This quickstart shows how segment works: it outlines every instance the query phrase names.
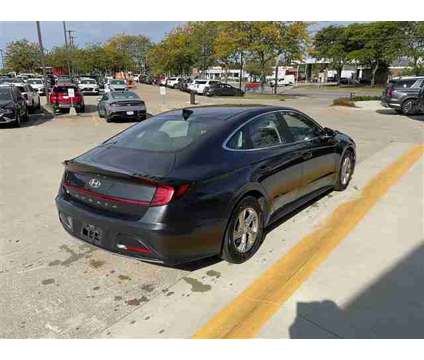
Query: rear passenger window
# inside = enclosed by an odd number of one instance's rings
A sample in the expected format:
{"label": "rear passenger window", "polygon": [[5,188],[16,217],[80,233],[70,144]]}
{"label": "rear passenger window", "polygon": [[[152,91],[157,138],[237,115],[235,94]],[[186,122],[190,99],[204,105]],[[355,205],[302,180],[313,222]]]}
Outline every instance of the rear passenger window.
{"label": "rear passenger window", "polygon": [[410,88],[415,84],[416,80],[417,79],[409,79],[407,80],[400,80],[393,82],[393,84],[394,88]]}

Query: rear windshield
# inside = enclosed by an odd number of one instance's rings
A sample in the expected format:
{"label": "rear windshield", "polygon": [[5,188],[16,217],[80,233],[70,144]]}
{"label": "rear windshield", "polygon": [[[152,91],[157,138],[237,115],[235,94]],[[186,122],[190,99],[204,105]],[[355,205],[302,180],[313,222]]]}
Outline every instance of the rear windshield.
{"label": "rear windshield", "polygon": [[84,84],[96,84],[96,81],[94,80],[82,80],[81,83]]}
{"label": "rear windshield", "polygon": [[206,84],[206,81],[201,81],[197,80],[196,83],[199,84]]}
{"label": "rear windshield", "polygon": [[115,92],[111,95],[113,99],[139,99],[139,98],[135,93],[131,92]]}
{"label": "rear windshield", "polygon": [[0,100],[11,100],[12,98],[11,93],[9,89],[5,87],[5,88],[0,87]]}
{"label": "rear windshield", "polygon": [[117,146],[133,149],[160,152],[170,152],[180,150],[199,140],[217,128],[217,121],[209,121],[204,117],[193,114],[186,120],[180,115],[170,115],[164,114],[152,118],[134,126],[106,142],[108,144],[113,144]]}
{"label": "rear windshield", "polygon": [[71,88],[74,89],[75,91],[77,90],[76,87],[60,86],[56,86],[53,90],[53,92],[58,93],[65,93],[69,91],[67,90]]}
{"label": "rear windshield", "polygon": [[125,81],[123,80],[112,80],[111,79],[110,84],[115,85],[124,85],[125,83]]}
{"label": "rear windshield", "polygon": [[28,80],[28,83],[31,84],[41,84],[43,83],[42,80]]}

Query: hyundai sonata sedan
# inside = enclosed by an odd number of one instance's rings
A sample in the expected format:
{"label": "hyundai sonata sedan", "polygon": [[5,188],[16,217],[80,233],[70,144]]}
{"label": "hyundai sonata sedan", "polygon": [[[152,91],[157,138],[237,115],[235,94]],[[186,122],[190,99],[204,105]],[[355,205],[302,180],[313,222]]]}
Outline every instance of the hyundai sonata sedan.
{"label": "hyundai sonata sedan", "polygon": [[326,191],[343,190],[348,186],[355,167],[355,142],[348,136],[335,130],[324,128],[304,113],[291,108],[262,106],[225,106],[219,107],[196,107],[162,113],[127,129],[80,156],[65,162],[65,170],[56,201],[60,220],[65,230],[76,237],[105,249],[149,261],[171,264],[176,264],[216,255],[232,263],[243,263],[256,252],[264,239],[266,226]]}

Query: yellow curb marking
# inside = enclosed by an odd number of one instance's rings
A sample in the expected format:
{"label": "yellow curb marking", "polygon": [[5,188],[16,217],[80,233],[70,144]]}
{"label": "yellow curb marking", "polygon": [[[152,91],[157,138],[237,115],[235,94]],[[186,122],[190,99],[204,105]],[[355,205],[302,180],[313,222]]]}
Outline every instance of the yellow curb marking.
{"label": "yellow curb marking", "polygon": [[280,309],[282,305],[320,265],[329,255],[332,251],[353,229],[386,192],[401,178],[424,153],[424,145],[420,144],[413,147],[403,155],[368,182],[358,197],[337,207],[318,229],[306,236],[284,256],[269,268],[235,299],[220,311],[199,330],[194,334],[193,338],[254,338],[268,320]]}

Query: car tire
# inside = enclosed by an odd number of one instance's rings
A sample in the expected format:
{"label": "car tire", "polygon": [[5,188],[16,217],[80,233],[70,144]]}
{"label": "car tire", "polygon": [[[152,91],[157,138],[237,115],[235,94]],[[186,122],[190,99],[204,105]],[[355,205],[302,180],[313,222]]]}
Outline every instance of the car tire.
{"label": "car tire", "polygon": [[106,113],[104,117],[105,118],[107,123],[110,123],[112,120],[112,118]]}
{"label": "car tire", "polygon": [[15,120],[12,124],[12,127],[17,128],[21,127],[22,123],[22,119],[20,114],[18,113],[20,112],[17,112]]}
{"label": "car tire", "polygon": [[24,117],[23,115],[22,120],[26,122],[27,121],[29,120],[29,112],[28,107],[26,107]]}
{"label": "car tire", "polygon": [[402,114],[407,115],[416,115],[415,102],[413,99],[408,99],[403,102],[401,108]]}
{"label": "car tire", "polygon": [[348,186],[351,180],[354,170],[355,164],[354,153],[350,150],[346,150],[340,163],[339,171],[338,171],[336,183],[335,188],[336,191],[344,191]]}
{"label": "car tire", "polygon": [[[240,264],[246,261],[254,255],[259,248],[263,241],[264,235],[264,220],[263,211],[260,204],[256,198],[251,196],[247,196],[240,201],[236,206],[233,211],[228,224],[224,238],[222,247],[221,258],[227,262]],[[242,218],[249,219],[250,223],[241,224],[240,222]],[[242,234],[241,237],[237,237],[237,234]]]}

